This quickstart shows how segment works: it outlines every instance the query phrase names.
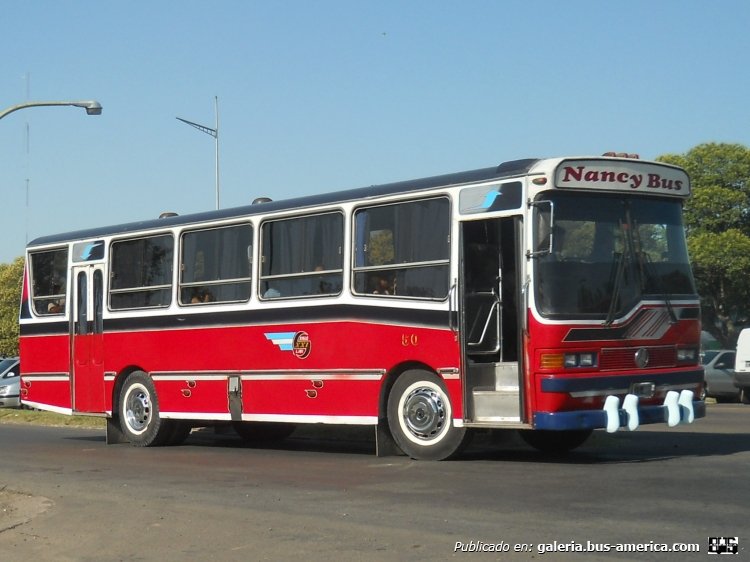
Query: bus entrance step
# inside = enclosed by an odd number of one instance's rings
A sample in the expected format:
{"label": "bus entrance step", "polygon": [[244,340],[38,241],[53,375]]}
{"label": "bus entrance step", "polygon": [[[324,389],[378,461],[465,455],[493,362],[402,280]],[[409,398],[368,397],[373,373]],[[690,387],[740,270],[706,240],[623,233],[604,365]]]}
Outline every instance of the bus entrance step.
{"label": "bus entrance step", "polygon": [[490,421],[499,422],[509,422],[520,421],[520,395],[518,386],[502,386],[504,387],[486,388],[476,388],[472,391],[473,405],[473,420],[479,422],[486,422]]}

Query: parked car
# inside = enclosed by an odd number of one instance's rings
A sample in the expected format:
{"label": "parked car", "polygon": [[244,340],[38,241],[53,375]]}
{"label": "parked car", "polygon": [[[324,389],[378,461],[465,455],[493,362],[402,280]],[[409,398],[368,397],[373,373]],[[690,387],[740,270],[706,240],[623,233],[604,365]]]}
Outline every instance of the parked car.
{"label": "parked car", "polygon": [[704,397],[710,397],[715,398],[717,402],[734,401],[739,400],[740,392],[734,383],[735,361],[736,352],[732,350],[711,350],[703,352],[702,361],[705,371]]}
{"label": "parked car", "polygon": [[750,329],[746,328],[740,332],[737,344],[737,350],[734,377],[734,384],[739,394],[740,400],[746,404],[750,404]]}
{"label": "parked car", "polygon": [[19,358],[5,358],[0,361],[0,407],[18,408],[21,406],[20,401],[20,363]]}

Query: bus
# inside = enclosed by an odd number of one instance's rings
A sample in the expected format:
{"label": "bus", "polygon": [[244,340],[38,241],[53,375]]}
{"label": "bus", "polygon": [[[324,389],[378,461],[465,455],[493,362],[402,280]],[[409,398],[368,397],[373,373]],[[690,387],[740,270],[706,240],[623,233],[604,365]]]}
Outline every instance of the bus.
{"label": "bus", "polygon": [[246,439],[283,438],[300,424],[362,425],[374,428],[376,455],[405,454],[415,459],[439,460],[458,455],[471,435],[481,430],[518,430],[530,445],[544,451],[566,451],[581,445],[595,429],[632,431],[645,424],[664,423],[670,427],[705,416],[700,359],[700,309],[685,243],[682,208],[691,183],[684,169],[609,152],[603,156],[513,160],[483,169],[278,201],[262,198],[245,206],[181,216],[171,212],[154,219],[42,237],[28,243],[20,313],[21,397],[26,406],[67,414],[98,415],[107,419],[107,441],[149,446],[181,443],[193,428],[230,424]]}

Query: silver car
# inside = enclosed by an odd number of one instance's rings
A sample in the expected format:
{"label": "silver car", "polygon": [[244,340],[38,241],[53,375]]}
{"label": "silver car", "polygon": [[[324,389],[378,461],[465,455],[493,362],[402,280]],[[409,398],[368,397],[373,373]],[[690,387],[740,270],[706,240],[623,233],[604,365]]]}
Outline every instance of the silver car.
{"label": "silver car", "polygon": [[21,407],[20,398],[20,363],[18,358],[5,358],[0,361],[0,407],[17,408]]}
{"label": "silver car", "polygon": [[734,350],[710,350],[703,353],[702,361],[705,371],[705,383],[704,390],[705,396],[715,398],[717,402],[734,401],[738,401],[740,392],[736,386],[735,388],[733,377],[735,369],[735,358],[736,354]]}

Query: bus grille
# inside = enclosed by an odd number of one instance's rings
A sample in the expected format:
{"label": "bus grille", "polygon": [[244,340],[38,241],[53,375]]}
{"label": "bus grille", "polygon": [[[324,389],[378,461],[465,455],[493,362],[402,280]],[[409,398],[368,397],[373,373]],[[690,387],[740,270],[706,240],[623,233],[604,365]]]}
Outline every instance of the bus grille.
{"label": "bus grille", "polygon": [[611,348],[603,349],[601,354],[600,363],[600,369],[605,370],[638,369],[635,358],[636,352],[640,349],[646,349],[649,354],[649,359],[648,364],[644,367],[645,369],[671,367],[676,366],[676,349],[672,346],[663,346],[661,347],[655,347]]}

